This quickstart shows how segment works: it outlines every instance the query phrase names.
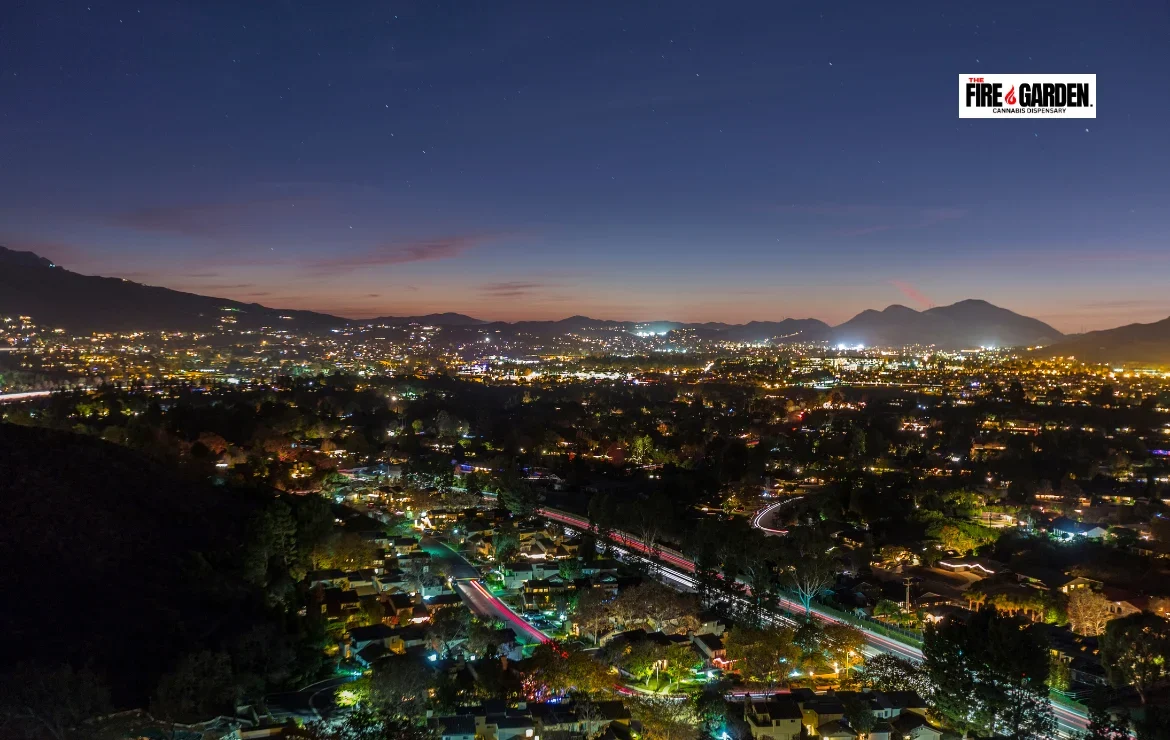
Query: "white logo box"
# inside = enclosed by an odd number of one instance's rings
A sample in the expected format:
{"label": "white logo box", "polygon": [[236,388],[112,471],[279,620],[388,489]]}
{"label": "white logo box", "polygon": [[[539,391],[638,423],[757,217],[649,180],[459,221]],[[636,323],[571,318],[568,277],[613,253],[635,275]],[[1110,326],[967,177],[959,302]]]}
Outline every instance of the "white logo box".
{"label": "white logo box", "polygon": [[1066,118],[1089,119],[1096,117],[1096,74],[960,74],[958,78],[959,118]]}

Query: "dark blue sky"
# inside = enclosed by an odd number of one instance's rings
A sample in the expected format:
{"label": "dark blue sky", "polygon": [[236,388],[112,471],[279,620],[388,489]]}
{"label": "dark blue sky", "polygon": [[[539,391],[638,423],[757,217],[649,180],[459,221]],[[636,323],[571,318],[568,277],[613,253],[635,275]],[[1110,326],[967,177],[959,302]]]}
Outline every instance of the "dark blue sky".
{"label": "dark blue sky", "polygon": [[[9,2],[0,25],[0,244],[35,250],[73,269],[275,305],[362,316],[455,310],[490,318],[554,318],[576,313],[631,319],[737,320],[808,316],[837,322],[864,308],[898,302],[917,307],[978,296],[1074,331],[1169,315],[1170,242],[1170,6],[1162,2],[811,3],[645,2],[60,2]],[[959,73],[1097,73],[1099,101],[1097,120],[958,120],[955,82]]]}

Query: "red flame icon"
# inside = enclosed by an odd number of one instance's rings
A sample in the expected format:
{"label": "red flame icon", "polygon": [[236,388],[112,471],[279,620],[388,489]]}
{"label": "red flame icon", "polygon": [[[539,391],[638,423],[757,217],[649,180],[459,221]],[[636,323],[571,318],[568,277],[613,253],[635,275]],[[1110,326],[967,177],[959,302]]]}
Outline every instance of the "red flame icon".
{"label": "red flame icon", "polygon": [[1008,105],[1015,105],[1017,101],[1016,97],[1014,93],[1014,84],[1006,95],[1005,100]]}

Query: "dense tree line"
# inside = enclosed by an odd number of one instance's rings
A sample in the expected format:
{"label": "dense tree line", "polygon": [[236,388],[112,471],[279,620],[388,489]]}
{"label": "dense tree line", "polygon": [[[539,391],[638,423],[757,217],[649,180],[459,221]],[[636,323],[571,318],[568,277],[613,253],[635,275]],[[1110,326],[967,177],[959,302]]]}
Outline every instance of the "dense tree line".
{"label": "dense tree line", "polygon": [[[97,688],[73,691],[78,698],[104,696],[110,708],[151,707],[162,717],[184,721],[232,711],[236,701],[253,701],[273,690],[314,680],[326,667],[322,650],[326,635],[320,609],[306,609],[313,596],[302,581],[314,549],[331,531],[334,513],[320,497],[282,498],[272,491],[216,486],[191,481],[150,459],[98,440],[72,434],[0,425],[0,453],[6,473],[0,485],[11,514],[3,547],[6,592],[24,594],[26,609],[5,612],[3,654],[13,685],[35,686],[22,677],[36,659],[38,672],[59,677],[63,687],[78,683]],[[63,701],[63,695],[41,692],[33,699]]]}

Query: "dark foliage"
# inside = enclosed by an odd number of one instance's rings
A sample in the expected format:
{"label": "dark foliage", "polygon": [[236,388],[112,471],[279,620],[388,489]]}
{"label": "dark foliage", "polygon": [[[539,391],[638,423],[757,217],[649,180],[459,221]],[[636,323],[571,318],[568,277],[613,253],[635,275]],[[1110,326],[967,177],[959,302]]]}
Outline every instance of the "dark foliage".
{"label": "dark foliage", "polygon": [[202,650],[228,654],[243,690],[260,690],[274,680],[290,679],[296,674],[297,643],[305,629],[286,604],[274,604],[262,586],[245,578],[246,545],[267,508],[278,502],[270,493],[235,490],[189,481],[139,453],[83,435],[0,424],[0,499],[3,511],[0,545],[0,586],[10,607],[0,611],[0,665],[35,659],[42,666],[66,665],[90,669],[109,686],[114,707],[145,706],[161,685],[174,687]]}

